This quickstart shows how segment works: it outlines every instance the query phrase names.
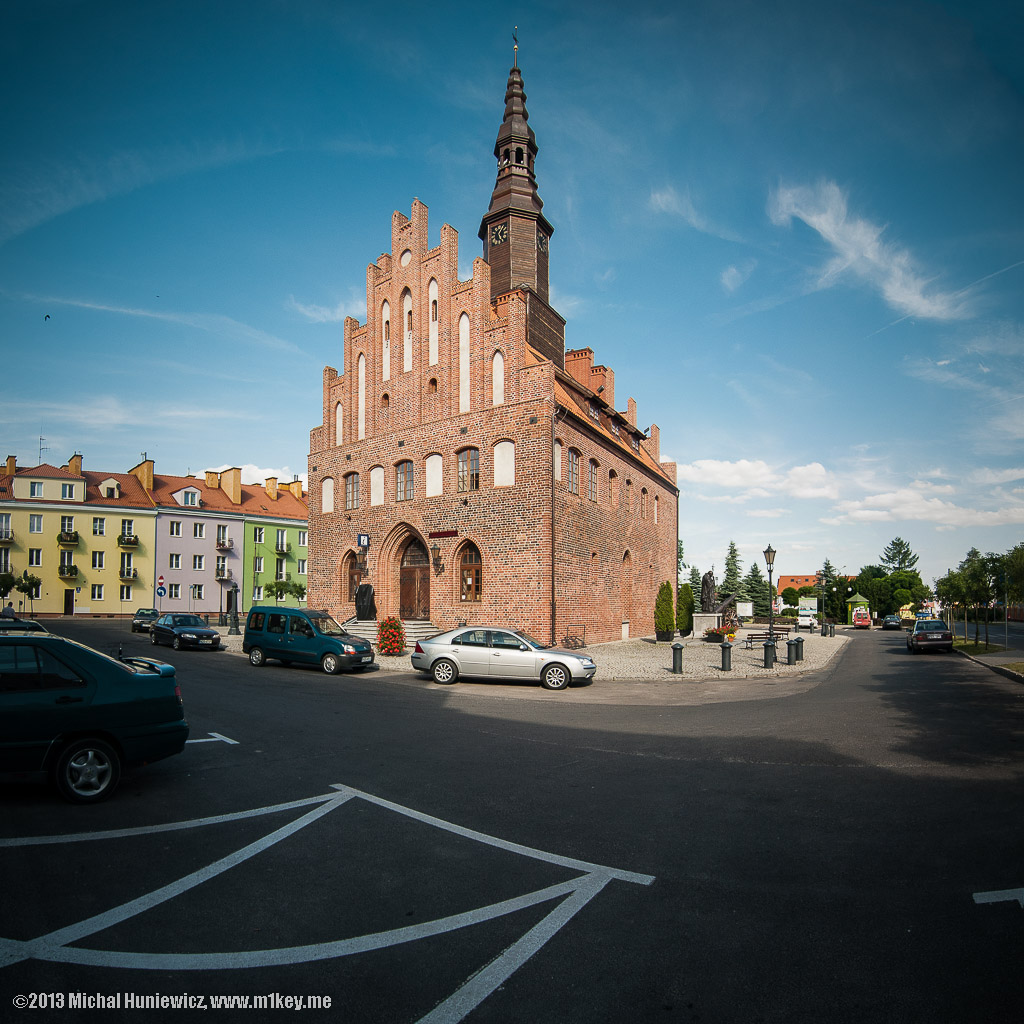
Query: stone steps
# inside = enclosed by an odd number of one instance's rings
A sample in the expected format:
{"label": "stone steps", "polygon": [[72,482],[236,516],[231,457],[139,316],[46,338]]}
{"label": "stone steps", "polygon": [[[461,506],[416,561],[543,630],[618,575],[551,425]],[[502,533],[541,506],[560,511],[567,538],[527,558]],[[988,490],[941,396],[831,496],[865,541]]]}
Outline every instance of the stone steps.
{"label": "stone steps", "polygon": [[[437,634],[439,630],[432,622],[421,620],[401,620],[406,640],[406,648],[411,650],[417,641]],[[368,641],[375,647],[377,643],[378,623],[374,620],[358,620],[353,618],[343,623],[344,628],[350,633]]]}

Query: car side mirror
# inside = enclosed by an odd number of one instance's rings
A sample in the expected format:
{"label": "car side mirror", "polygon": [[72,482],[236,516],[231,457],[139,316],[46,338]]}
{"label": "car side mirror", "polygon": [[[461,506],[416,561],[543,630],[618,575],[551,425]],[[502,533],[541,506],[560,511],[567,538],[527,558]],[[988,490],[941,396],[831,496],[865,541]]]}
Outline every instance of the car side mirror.
{"label": "car side mirror", "polygon": [[519,651],[525,652],[529,650],[529,647],[525,644],[520,643],[519,647]]}

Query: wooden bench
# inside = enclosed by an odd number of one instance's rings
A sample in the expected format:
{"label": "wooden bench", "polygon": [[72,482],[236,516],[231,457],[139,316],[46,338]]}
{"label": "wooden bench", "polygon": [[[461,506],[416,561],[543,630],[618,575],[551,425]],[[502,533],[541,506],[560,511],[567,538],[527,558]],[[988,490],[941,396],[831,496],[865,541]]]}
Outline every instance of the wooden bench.
{"label": "wooden bench", "polygon": [[782,640],[786,640],[790,631],[790,627],[776,627],[774,633],[764,632],[751,633],[746,635],[741,638],[746,648],[751,649],[754,643],[762,643],[772,640],[778,641]]}

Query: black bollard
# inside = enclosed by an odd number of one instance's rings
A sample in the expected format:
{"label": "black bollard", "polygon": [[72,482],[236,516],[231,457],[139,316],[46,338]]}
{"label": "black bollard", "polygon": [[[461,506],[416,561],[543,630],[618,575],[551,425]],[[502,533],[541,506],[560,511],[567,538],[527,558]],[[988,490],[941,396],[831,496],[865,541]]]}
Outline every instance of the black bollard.
{"label": "black bollard", "polygon": [[803,661],[803,653],[804,637],[798,636],[793,639],[796,645],[796,661]]}
{"label": "black bollard", "polygon": [[775,662],[775,656],[776,646],[774,641],[769,640],[765,642],[763,646],[764,650],[764,660],[763,667],[769,669],[773,667]]}
{"label": "black bollard", "polygon": [[829,633],[830,637],[835,637],[835,624],[830,622],[829,627]]}
{"label": "black bollard", "polygon": [[683,644],[678,642],[672,644],[673,654],[672,672],[675,674],[682,674],[682,658]]}
{"label": "black bollard", "polygon": [[797,660],[796,653],[798,643],[797,639],[793,638],[786,641],[787,649],[787,665],[795,665]]}
{"label": "black bollard", "polygon": [[826,637],[828,634],[828,625],[823,622],[821,626],[820,633],[821,637]]}
{"label": "black bollard", "polygon": [[721,645],[721,656],[722,660],[721,667],[722,671],[731,671],[731,652],[733,645],[728,640],[724,640]]}

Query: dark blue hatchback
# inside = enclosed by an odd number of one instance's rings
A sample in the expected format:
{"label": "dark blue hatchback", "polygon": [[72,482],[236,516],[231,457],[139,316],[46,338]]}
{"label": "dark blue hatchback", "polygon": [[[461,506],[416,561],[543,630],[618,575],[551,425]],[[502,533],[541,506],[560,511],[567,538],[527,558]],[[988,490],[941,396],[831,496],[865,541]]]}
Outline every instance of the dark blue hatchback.
{"label": "dark blue hatchback", "polygon": [[71,640],[48,633],[8,630],[0,634],[0,775],[9,778],[49,778],[68,801],[89,804],[104,799],[115,790],[124,766],[155,761],[182,752],[189,733],[173,665],[146,658],[133,658],[120,661]]}

